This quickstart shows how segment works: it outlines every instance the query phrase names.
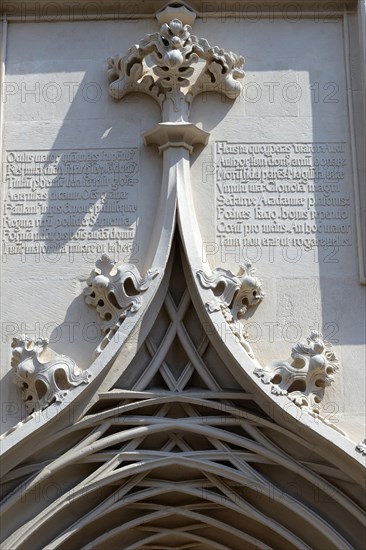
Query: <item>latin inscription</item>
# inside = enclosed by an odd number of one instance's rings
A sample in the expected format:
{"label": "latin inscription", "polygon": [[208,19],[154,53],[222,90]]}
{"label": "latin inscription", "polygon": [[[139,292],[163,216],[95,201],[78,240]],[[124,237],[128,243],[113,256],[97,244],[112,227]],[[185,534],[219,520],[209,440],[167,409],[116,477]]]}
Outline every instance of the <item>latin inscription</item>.
{"label": "latin inscription", "polygon": [[317,246],[331,247],[348,246],[352,244],[351,202],[346,175],[346,148],[344,143],[232,143],[221,141],[215,143],[216,231],[216,242],[222,246],[301,246],[309,250]]}
{"label": "latin inscription", "polygon": [[135,236],[137,219],[138,157],[137,147],[136,148],[110,149],[32,151],[7,151],[3,174],[5,186],[3,208],[2,241],[4,254],[51,252],[86,252],[97,247],[99,252],[127,252],[132,245]]}

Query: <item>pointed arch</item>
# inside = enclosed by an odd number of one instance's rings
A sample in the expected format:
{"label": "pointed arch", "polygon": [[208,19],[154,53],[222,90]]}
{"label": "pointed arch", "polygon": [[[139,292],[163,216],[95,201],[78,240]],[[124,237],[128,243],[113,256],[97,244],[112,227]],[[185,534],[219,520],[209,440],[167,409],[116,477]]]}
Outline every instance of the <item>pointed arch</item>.
{"label": "pointed arch", "polygon": [[316,538],[319,548],[357,548],[363,532],[362,491],[346,468],[341,470],[329,451],[331,445],[325,441],[319,449],[310,437],[304,438],[294,425],[275,422],[265,409],[250,383],[243,383],[243,371],[230,370],[204,328],[183,268],[184,257],[179,246],[165,278],[165,295],[161,297],[158,311],[132,360],[126,364],[109,390],[104,383],[96,402],[91,403],[84,414],[57,430],[50,430],[50,440],[45,439],[36,449],[29,448],[26,458],[9,470],[3,479],[2,519],[5,526],[3,544],[5,550],[32,546],[36,542],[49,549],[83,548],[96,549],[115,544],[128,548],[178,547],[207,548],[311,548]]}

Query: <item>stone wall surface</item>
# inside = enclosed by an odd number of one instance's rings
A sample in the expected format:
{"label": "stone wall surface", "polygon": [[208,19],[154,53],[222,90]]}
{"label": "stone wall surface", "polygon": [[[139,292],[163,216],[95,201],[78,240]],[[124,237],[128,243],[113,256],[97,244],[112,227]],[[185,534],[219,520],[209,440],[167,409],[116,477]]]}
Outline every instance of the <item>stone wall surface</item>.
{"label": "stone wall surface", "polygon": [[[324,412],[356,438],[361,435],[364,379],[364,288],[359,283],[359,265],[364,261],[356,224],[362,226],[354,189],[364,176],[362,165],[362,86],[355,14],[348,16],[348,38],[343,17],[287,15],[283,17],[227,17],[197,18],[193,32],[215,44],[217,36],[225,47],[245,57],[245,77],[240,95],[233,101],[217,94],[202,94],[195,99],[190,118],[211,133],[209,145],[196,151],[192,159],[192,188],[203,244],[202,257],[209,267],[225,266],[235,272],[239,263],[250,260],[266,286],[266,298],[253,319],[247,318],[248,338],[261,364],[289,355],[292,345],[317,329],[332,343],[342,365],[335,384],[330,388],[324,402]],[[3,293],[2,399],[6,404],[17,400],[10,378],[11,338],[20,334],[50,339],[54,350],[71,355],[82,369],[88,366],[100,335],[95,312],[85,307],[81,294],[85,281],[97,258],[104,252],[118,261],[133,262],[142,273],[152,264],[149,243],[159,196],[162,163],[152,147],[143,146],[141,134],[160,120],[159,107],[148,97],[134,93],[121,103],[109,98],[105,70],[108,56],[124,51],[157,26],[153,20],[27,21],[20,19],[8,25],[3,111],[2,287]],[[22,411],[10,404],[2,421],[9,427]],[[350,86],[353,94],[354,121],[350,122]]]}
{"label": "stone wall surface", "polygon": [[198,550],[287,549],[364,549],[365,375],[365,126],[365,2],[282,2],[171,2],[164,6],[156,0],[137,2],[14,2],[1,7],[0,48],[1,309],[2,336],[0,385],[1,409],[1,549],[76,548],[95,549],[194,548]]}
{"label": "stone wall surface", "polygon": [[106,78],[106,59],[117,50],[126,50],[135,39],[149,31],[150,23],[100,22],[70,22],[54,24],[41,23],[9,24],[4,106],[3,201],[2,243],[3,261],[2,281],[3,297],[3,402],[18,401],[9,377],[12,337],[25,333],[34,338],[49,338],[54,351],[71,355],[82,369],[90,365],[92,353],[101,338],[97,314],[85,305],[82,293],[86,280],[102,253],[108,254],[117,261],[131,262],[143,271],[149,260],[148,244],[158,200],[161,175],[161,162],[151,149],[142,147],[141,133],[155,124],[161,115],[152,100],[141,95],[128,98],[124,105],[113,102],[108,94],[108,82]]}
{"label": "stone wall surface", "polygon": [[[193,188],[207,254],[207,261],[215,267],[224,261],[233,271],[239,260],[250,259],[265,283],[267,294],[248,329],[258,358],[262,364],[282,355],[298,340],[305,337],[311,328],[318,328],[334,346],[343,365],[337,383],[329,390],[325,407],[331,417],[337,417],[356,438],[363,421],[358,415],[365,404],[355,386],[365,388],[364,352],[365,316],[364,299],[364,287],[359,284],[359,254],[356,231],[357,217],[353,181],[355,176],[352,161],[352,140],[350,133],[343,30],[341,20],[321,21],[298,20],[294,21],[258,21],[254,24],[230,21],[201,24],[204,29],[218,34],[224,32],[226,42],[246,57],[246,74],[242,95],[231,106],[226,99],[218,104],[213,97],[201,97],[193,107],[192,119],[203,122],[203,127],[212,130],[210,146],[192,162],[192,179],[201,183]],[[361,149],[363,137],[359,132]],[[352,283],[352,297],[348,293]],[[235,44],[240,35],[240,45]],[[262,37],[258,45],[258,33]]]}

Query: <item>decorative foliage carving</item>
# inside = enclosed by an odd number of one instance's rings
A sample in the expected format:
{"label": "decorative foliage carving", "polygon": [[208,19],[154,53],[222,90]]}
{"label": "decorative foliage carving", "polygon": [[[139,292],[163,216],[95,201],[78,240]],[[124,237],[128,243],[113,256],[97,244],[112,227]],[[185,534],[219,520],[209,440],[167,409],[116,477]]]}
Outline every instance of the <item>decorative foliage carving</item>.
{"label": "decorative foliage carving", "polygon": [[189,90],[187,97],[187,101],[192,101],[195,96],[201,93],[214,91],[219,92],[231,99],[235,99],[240,95],[242,88],[241,81],[244,77],[244,73],[242,69],[244,64],[244,58],[231,52],[226,52],[222,49],[215,47],[211,48],[206,39],[199,39],[199,42],[205,53],[201,58],[206,59],[206,64],[205,69],[201,71],[196,81]]}
{"label": "decorative foliage carving", "polygon": [[104,322],[102,324],[102,331],[106,336],[101,345],[97,348],[96,353],[98,355],[109,341],[112,335],[116,332],[129,311],[134,312],[138,310],[142,304],[142,298],[139,294],[147,290],[152,281],[158,275],[159,269],[151,269],[147,271],[146,276],[142,278],[137,268],[132,264],[126,264],[119,266],[107,255],[103,254],[100,259],[96,262],[96,268],[93,269],[87,281],[88,286],[84,291],[85,299],[86,303],[96,308],[97,311]]}
{"label": "decorative foliage carving", "polygon": [[291,356],[293,360],[291,364],[285,361],[276,361],[264,368],[256,368],[254,373],[261,378],[263,383],[272,385],[272,393],[279,395],[286,395],[297,405],[319,415],[319,404],[324,396],[325,388],[334,381],[334,374],[340,369],[335,353],[330,350],[331,345],[325,342],[321,333],[312,331],[306,343],[298,342],[292,349]]}
{"label": "decorative foliage carving", "polygon": [[225,319],[233,332],[250,357],[254,358],[254,354],[247,340],[247,335],[245,329],[240,321],[243,317],[248,307],[256,306],[261,302],[264,296],[261,281],[253,275],[256,270],[249,264],[241,265],[238,275],[234,275],[231,271],[220,268],[215,269],[210,277],[202,271],[198,271],[197,275],[201,284],[205,288],[211,288],[216,296],[206,303],[207,308],[210,313],[221,310]]}
{"label": "decorative foliage carving", "polygon": [[366,439],[362,440],[364,441],[359,442],[356,446],[356,450],[362,454],[362,455],[366,455]]}
{"label": "decorative foliage carving", "polygon": [[[219,91],[230,98],[234,99],[241,93],[241,85],[240,81],[244,76],[243,68],[244,58],[231,52],[227,52],[217,47],[211,47],[206,39],[198,38],[190,33],[191,27],[182,23],[179,19],[174,19],[167,23],[163,24],[160,31],[146,36],[139,44],[132,46],[125,57],[118,55],[108,59],[108,75],[110,82],[109,90],[112,97],[116,99],[120,99],[130,92],[139,91],[150,95],[161,105],[166,98],[171,98],[176,105],[179,99],[185,99],[189,104],[197,94],[207,91]],[[195,72],[192,65],[201,61]],[[185,88],[186,94],[181,90]]]}
{"label": "decorative foliage carving", "polygon": [[79,385],[88,383],[91,376],[89,372],[80,370],[72,359],[64,355],[57,354],[48,348],[48,339],[39,339],[34,341],[26,336],[19,338],[14,338],[12,344],[13,351],[11,365],[14,370],[14,382],[22,390],[22,400],[24,401],[26,410],[29,414],[43,409],[55,402],[62,402],[71,388]]}

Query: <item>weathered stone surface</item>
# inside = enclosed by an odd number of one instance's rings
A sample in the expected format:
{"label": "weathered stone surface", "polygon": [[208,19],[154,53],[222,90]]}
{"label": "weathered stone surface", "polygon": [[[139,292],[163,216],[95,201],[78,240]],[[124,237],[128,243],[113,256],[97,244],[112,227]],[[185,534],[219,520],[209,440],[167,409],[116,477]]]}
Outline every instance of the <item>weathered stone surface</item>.
{"label": "weathered stone surface", "polygon": [[[365,133],[364,76],[364,6],[316,6],[277,3],[269,14],[246,12],[254,4],[213,2],[201,12],[179,2],[156,6],[154,0],[140,3],[133,15],[107,13],[109,2],[86,8],[87,18],[76,5],[72,21],[57,0],[51,10],[61,7],[62,19],[49,23],[44,2],[38,2],[39,20],[21,16],[21,5],[16,1],[2,27],[1,115],[3,347],[2,352],[2,516],[4,549],[29,547],[218,548],[358,548],[362,537],[361,484],[364,478],[364,387],[365,275],[363,190]],[[57,487],[57,493],[48,499],[48,487]]]}
{"label": "weathered stone surface", "polygon": [[[3,206],[2,234],[5,343],[25,332],[37,338],[49,338],[55,351],[67,351],[83,369],[88,367],[100,337],[98,320],[91,310],[81,307],[84,282],[98,257],[107,253],[121,263],[134,263],[142,275],[151,268],[160,233],[156,217],[163,167],[152,147],[141,146],[141,133],[145,132],[146,143],[176,142],[194,139],[186,108],[178,102],[190,104],[196,92],[202,92],[191,104],[190,122],[199,122],[212,133],[208,146],[194,154],[191,171],[193,201],[201,237],[203,266],[235,270],[240,263],[249,261],[258,268],[270,292],[248,327],[248,342],[262,365],[287,354],[284,348],[307,336],[310,330],[319,330],[332,342],[346,369],[331,393],[347,429],[363,404],[354,393],[353,381],[361,382],[362,342],[365,319],[360,307],[365,289],[356,284],[363,258],[359,232],[363,218],[358,210],[358,183],[363,176],[359,150],[363,138],[355,121],[356,135],[351,134],[347,78],[352,77],[354,112],[358,109],[357,48],[353,39],[349,50],[342,37],[342,25],[354,31],[355,17],[314,20],[286,17],[270,21],[263,16],[260,20],[196,18],[193,31],[189,27],[196,17],[187,8],[180,27],[176,16],[161,15],[162,37],[145,22],[66,22],[19,25],[12,22],[7,38],[6,81],[4,89]],[[186,130],[153,125],[161,121],[159,108],[141,94],[128,95],[122,102],[111,102],[106,86],[105,61],[108,57],[113,98],[154,83],[161,104],[170,105],[175,92],[175,107],[164,107],[163,121],[183,116]],[[163,78],[164,66],[178,79],[180,65],[187,74],[172,86]],[[227,85],[219,79],[231,73],[235,101],[226,98]],[[4,375],[10,368],[10,349],[4,345],[2,364]],[[5,377],[2,390],[5,401],[16,398]],[[105,36],[97,49],[89,26]],[[123,78],[124,64],[132,66],[128,85]],[[22,415],[10,406],[9,424]],[[242,57],[246,57],[246,76],[242,81]],[[196,143],[208,139],[197,129]],[[122,77],[116,96],[115,82],[120,70]],[[342,51],[350,56],[350,74]],[[144,77],[135,72],[145,62]],[[141,43],[126,55],[132,43]],[[122,54],[111,58],[117,47]],[[21,289],[14,300],[14,287]],[[161,68],[150,69],[155,61]]]}

